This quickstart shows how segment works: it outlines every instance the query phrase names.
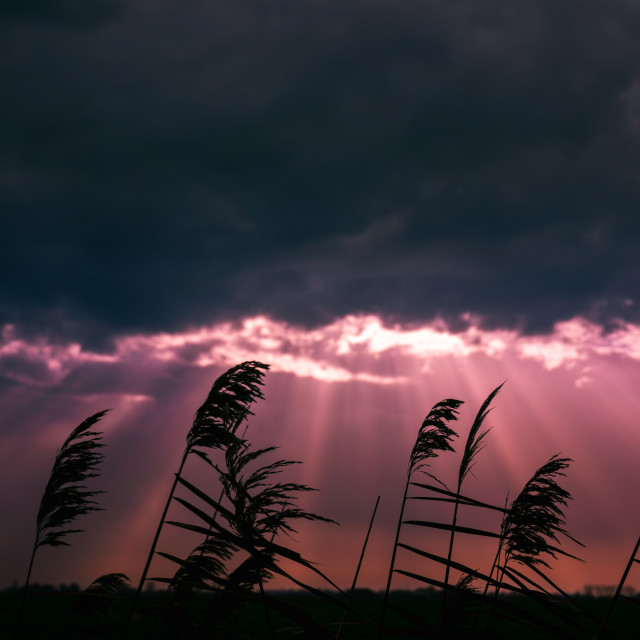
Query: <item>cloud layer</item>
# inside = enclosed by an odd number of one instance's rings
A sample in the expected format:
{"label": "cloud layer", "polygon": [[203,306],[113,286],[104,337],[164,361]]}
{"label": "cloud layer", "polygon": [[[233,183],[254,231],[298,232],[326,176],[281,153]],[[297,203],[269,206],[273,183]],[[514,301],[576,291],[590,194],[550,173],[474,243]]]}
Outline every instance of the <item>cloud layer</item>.
{"label": "cloud layer", "polygon": [[[64,386],[65,379],[82,366],[138,366],[142,362],[155,362],[169,366],[204,367],[229,367],[238,362],[256,360],[271,363],[272,370],[322,382],[362,381],[377,384],[392,384],[401,381],[393,372],[400,362],[407,370],[421,369],[427,372],[439,358],[465,359],[475,354],[497,359],[537,360],[547,371],[562,367],[580,376],[597,357],[622,358],[640,363],[640,326],[620,321],[616,330],[605,331],[603,327],[580,318],[556,324],[551,334],[535,336],[522,335],[512,330],[485,330],[473,324],[463,331],[452,332],[442,320],[418,327],[385,326],[379,317],[350,315],[323,327],[309,330],[261,316],[207,326],[180,333],[135,334],[116,338],[113,353],[102,353],[84,349],[79,343],[55,344],[44,337],[34,340],[19,338],[11,324],[4,327],[0,344],[0,374],[5,381],[41,387]],[[578,377],[575,384],[585,384],[586,378]]]}
{"label": "cloud layer", "polygon": [[0,269],[12,275],[0,284],[0,321],[104,346],[114,334],[184,330],[187,326],[261,314],[303,326],[320,326],[349,314],[377,314],[389,320],[424,322],[441,316],[453,327],[463,313],[481,314],[487,327],[541,332],[579,315],[600,323],[619,316],[637,323],[640,88],[638,17],[628,1],[578,3],[521,2],[517,11],[501,2],[304,2],[190,2],[179,8],[165,2],[102,1],[91,5],[62,0],[52,3],[5,3],[0,11],[2,48],[10,53],[0,65],[5,97],[0,106],[0,206],[4,218]]}

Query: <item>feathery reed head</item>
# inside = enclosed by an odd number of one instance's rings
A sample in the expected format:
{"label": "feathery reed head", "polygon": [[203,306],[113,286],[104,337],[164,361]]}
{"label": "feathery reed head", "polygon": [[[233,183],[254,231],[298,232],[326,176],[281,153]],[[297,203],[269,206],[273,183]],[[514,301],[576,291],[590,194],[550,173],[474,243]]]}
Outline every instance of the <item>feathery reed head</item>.
{"label": "feathery reed head", "polygon": [[[226,564],[239,549],[233,542],[216,532],[212,532],[203,543],[199,544],[185,560],[179,562],[179,567],[169,584],[169,590],[176,593],[182,592],[188,593],[195,589],[215,588],[224,583],[226,576]],[[168,554],[160,553],[160,555],[171,558]]]}
{"label": "feathery reed head", "polygon": [[42,497],[37,519],[36,548],[46,545],[54,546],[69,545],[63,539],[67,534],[83,531],[79,529],[63,529],[78,516],[94,510],[101,510],[91,498],[103,491],[87,491],[81,483],[88,478],[98,476],[96,469],[105,456],[99,450],[103,446],[101,432],[90,431],[91,427],[99,421],[108,411],[104,410],[91,416],[74,429],[57,453],[50,477]]}
{"label": "feathery reed head", "polygon": [[263,398],[261,388],[265,372],[269,369],[269,365],[254,361],[247,361],[230,368],[215,381],[205,401],[195,414],[192,427],[187,437],[187,447],[190,451],[193,447],[220,448],[227,445],[234,438],[239,425],[251,414],[250,407],[255,400]]}
{"label": "feathery reed head", "polygon": [[505,548],[508,555],[520,563],[532,566],[538,564],[549,565],[539,555],[548,554],[555,558],[557,549],[549,544],[548,538],[557,541],[560,534],[571,537],[564,528],[565,521],[563,510],[572,498],[569,492],[559,486],[556,480],[556,476],[565,476],[565,471],[572,459],[562,458],[557,454],[536,471],[517,497],[511,504],[503,524],[503,535],[506,541]]}
{"label": "feathery reed head", "polygon": [[237,441],[227,448],[225,458],[227,471],[219,470],[225,495],[233,507],[234,519],[230,523],[240,536],[248,539],[273,535],[280,531],[291,533],[295,532],[292,522],[298,520],[334,521],[308,512],[294,505],[299,494],[316,490],[303,484],[288,482],[273,482],[272,477],[290,466],[299,463],[291,460],[278,460],[249,469],[251,463],[259,461],[265,454],[275,451],[275,446],[262,449],[252,449],[245,441]]}
{"label": "feathery reed head", "polygon": [[476,457],[485,446],[484,439],[491,429],[487,429],[479,435],[478,434],[480,429],[486,417],[491,410],[490,404],[502,387],[504,383],[495,388],[485,400],[478,412],[469,432],[465,446],[459,470],[459,485],[461,485],[467,474],[472,472]]}
{"label": "feathery reed head", "polygon": [[427,460],[437,456],[440,451],[454,451],[450,441],[459,435],[446,424],[448,422],[457,420],[458,409],[464,402],[453,399],[446,399],[434,405],[430,412],[424,420],[419,430],[418,436],[411,453],[408,470],[409,474],[427,464]]}
{"label": "feathery reed head", "polygon": [[128,587],[129,578],[123,573],[110,573],[101,576],[95,580],[83,591],[78,596],[72,607],[73,614],[95,618],[111,617],[113,613],[113,605],[117,597],[118,593],[124,591]]}
{"label": "feathery reed head", "polygon": [[85,592],[100,594],[114,594],[128,586],[129,580],[128,576],[123,573],[109,573],[101,576],[92,582],[85,590]]}

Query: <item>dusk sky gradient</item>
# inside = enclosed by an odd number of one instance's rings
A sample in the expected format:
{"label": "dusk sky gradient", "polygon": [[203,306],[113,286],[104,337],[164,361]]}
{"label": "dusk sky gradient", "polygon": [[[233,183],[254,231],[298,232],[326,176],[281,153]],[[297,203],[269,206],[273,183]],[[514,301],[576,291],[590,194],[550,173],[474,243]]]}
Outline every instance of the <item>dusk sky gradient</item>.
{"label": "dusk sky gradient", "polygon": [[[466,401],[461,413],[459,449],[482,399],[506,379],[488,421],[494,427],[464,492],[495,503],[514,498],[535,469],[557,452],[574,459],[564,482],[575,498],[566,513],[568,530],[588,547],[566,546],[588,562],[555,562],[553,576],[568,590],[617,582],[640,531],[637,503],[640,441],[640,15],[633,0],[539,2],[362,0],[141,2],[130,0],[20,2],[0,3],[0,272],[0,510],[0,588],[24,580],[39,501],[58,447],[84,417],[106,408],[104,473],[90,486],[108,491],[100,500],[105,510],[84,518],[70,548],[40,550],[33,580],[87,584],[102,573],[123,571],[137,582],[193,417],[218,374],[245,359],[269,363],[264,400],[255,407],[247,435],[260,446],[280,445],[279,455],[299,461],[290,477],[321,490],[305,497],[302,505],[342,524],[303,526],[294,546],[342,585],[349,586],[377,494],[382,498],[360,584],[383,588],[409,454],[422,420],[433,404],[449,396]],[[460,557],[485,570],[494,550],[459,541]],[[435,461],[433,471],[453,485],[460,457],[451,454]],[[160,547],[188,554],[191,542],[169,534]],[[422,546],[447,554],[443,539],[422,536]],[[191,478],[208,479],[192,460]],[[640,589],[640,575],[632,573],[628,582]],[[420,586],[398,577],[393,586]],[[152,575],[170,571],[159,561]],[[441,579],[439,566],[425,569]]]}

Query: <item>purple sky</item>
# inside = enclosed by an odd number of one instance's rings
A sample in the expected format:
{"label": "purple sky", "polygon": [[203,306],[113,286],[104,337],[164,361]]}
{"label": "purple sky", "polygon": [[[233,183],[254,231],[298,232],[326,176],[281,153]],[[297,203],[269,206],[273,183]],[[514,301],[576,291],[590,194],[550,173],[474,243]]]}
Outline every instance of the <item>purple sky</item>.
{"label": "purple sky", "polygon": [[[458,425],[462,443],[481,401],[496,386],[507,379],[488,421],[493,430],[465,490],[469,495],[499,504],[515,496],[535,469],[557,452],[574,459],[564,484],[575,497],[567,512],[568,530],[588,546],[584,551],[569,543],[566,550],[579,553],[588,563],[558,562],[553,575],[568,589],[617,581],[640,525],[634,509],[640,399],[633,391],[640,378],[640,326],[625,323],[606,335],[600,326],[578,319],[558,324],[550,334],[534,337],[507,330],[484,330],[472,325],[464,332],[449,332],[442,322],[408,328],[386,327],[375,316],[350,316],[311,331],[258,316],[239,323],[215,324],[181,333],[138,334],[120,337],[109,356],[74,345],[18,339],[6,328],[0,352],[0,371],[14,383],[5,386],[2,470],[11,483],[4,483],[3,508],[12,527],[1,530],[2,547],[15,550],[5,561],[5,580],[22,579],[37,507],[56,450],[71,429],[86,416],[104,408],[113,409],[102,421],[107,445],[103,476],[91,485],[109,491],[100,501],[107,510],[84,518],[85,533],[74,536],[71,549],[43,549],[39,556],[34,579],[49,582],[76,580],[84,585],[102,573],[118,570],[137,577],[183,448],[193,412],[202,402],[212,381],[229,366],[251,357],[271,364],[263,401],[256,405],[248,434],[258,446],[280,445],[279,455],[304,462],[291,471],[291,477],[321,490],[303,498],[302,506],[339,521],[341,526],[314,524],[302,528],[295,548],[318,562],[337,582],[348,585],[376,496],[381,494],[381,504],[360,584],[382,588],[409,455],[421,421],[434,403],[449,396],[465,400]],[[493,549],[474,540],[459,543],[458,552],[473,557],[474,566],[490,563]],[[443,481],[453,486],[459,458],[449,454],[432,466]],[[192,542],[168,533],[159,547],[187,553]],[[190,463],[188,476],[204,485],[211,480],[197,460]],[[443,540],[432,534],[420,539],[427,548],[444,553]],[[424,518],[451,517],[417,505],[410,512]],[[463,517],[467,523],[497,528],[500,523],[476,521],[469,513]],[[170,569],[158,561],[155,576]],[[395,586],[416,586],[400,577]],[[170,517],[185,516],[177,506]],[[431,567],[428,571],[437,578],[440,569]]]}
{"label": "purple sky", "polygon": [[[466,401],[460,425],[462,439],[483,397],[507,379],[490,419],[494,427],[468,492],[500,503],[517,492],[534,470],[557,451],[574,459],[566,481],[575,498],[568,513],[568,528],[587,545],[585,565],[557,563],[567,587],[615,582],[640,529],[635,513],[640,329],[640,52],[638,11],[626,0],[519,1],[517,6],[500,0],[322,0],[156,1],[6,0],[0,4],[0,273],[0,436],[1,502],[2,580],[23,580],[37,508],[57,447],[81,420],[105,407],[113,409],[103,421],[108,447],[101,485],[105,511],[87,517],[71,549],[42,550],[33,579],[85,583],[105,571],[125,571],[136,580],[194,412],[219,373],[242,360],[261,360],[273,366],[249,433],[260,445],[280,444],[283,456],[302,460],[299,480],[321,489],[305,505],[343,524],[300,531],[300,547],[339,581],[348,584],[375,497],[383,496],[362,583],[381,587],[407,459],[421,421],[434,403],[449,396]],[[450,483],[457,460],[452,457],[437,469]]]}

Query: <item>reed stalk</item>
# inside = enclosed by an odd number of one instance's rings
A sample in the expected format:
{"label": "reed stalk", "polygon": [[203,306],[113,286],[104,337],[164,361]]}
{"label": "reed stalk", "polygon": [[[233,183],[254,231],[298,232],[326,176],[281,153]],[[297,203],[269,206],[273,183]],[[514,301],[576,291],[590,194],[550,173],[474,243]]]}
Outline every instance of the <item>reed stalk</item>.
{"label": "reed stalk", "polygon": [[385,591],[381,609],[378,638],[383,638],[386,613],[400,535],[409,488],[414,472],[420,471],[429,465],[430,459],[438,456],[440,452],[448,451],[453,452],[452,440],[458,434],[449,427],[448,423],[457,420],[458,410],[463,401],[452,399],[446,399],[436,404],[425,418],[419,430],[418,435],[410,456],[406,479],[396,531]]}
{"label": "reed stalk", "polygon": [[570,493],[558,484],[557,477],[567,475],[563,472],[569,465],[572,459],[560,457],[557,453],[536,471],[510,506],[503,524],[500,542],[504,551],[504,558],[500,572],[489,620],[490,624],[507,566],[510,560],[532,568],[542,565],[549,568],[545,555],[555,558],[559,554],[575,558],[549,542],[551,540],[557,542],[561,534],[582,545],[565,530],[564,509],[572,498]]}
{"label": "reed stalk", "polygon": [[607,610],[606,614],[598,633],[596,640],[600,640],[610,621],[613,611],[618,600],[629,573],[634,563],[635,562],[639,562],[636,557],[640,548],[640,536],[636,543],[620,580],[613,598],[612,599]]}
{"label": "reed stalk", "polygon": [[65,539],[68,534],[83,532],[83,529],[73,529],[67,528],[76,518],[92,511],[102,510],[93,498],[104,491],[88,491],[83,483],[88,479],[99,475],[97,470],[104,457],[100,450],[104,445],[102,432],[90,430],[109,410],[104,410],[89,417],[71,432],[57,453],[50,476],[42,497],[36,521],[36,534],[20,604],[17,619],[16,630],[20,629],[22,624],[27,593],[37,550],[44,546],[70,546]]}
{"label": "reed stalk", "polygon": [[[368,542],[380,500],[380,496],[378,496],[369,522],[368,528],[361,551],[352,583],[349,592],[347,600],[347,607],[351,601],[356,588],[357,582]],[[343,611],[336,636],[336,640],[339,640],[346,618],[347,610],[346,607]]]}
{"label": "reed stalk", "polygon": [[470,429],[465,445],[458,473],[456,493],[452,523],[445,571],[443,595],[441,609],[441,618],[444,613],[448,593],[450,569],[459,508],[461,491],[464,480],[474,467],[478,455],[485,445],[484,440],[491,429],[479,432],[488,414],[491,410],[490,404],[503,386],[504,382],[490,393],[481,406]]}

